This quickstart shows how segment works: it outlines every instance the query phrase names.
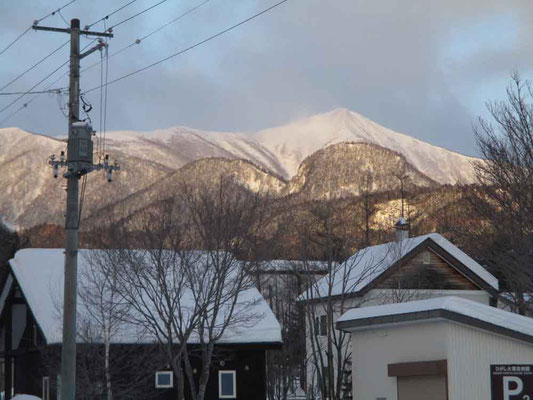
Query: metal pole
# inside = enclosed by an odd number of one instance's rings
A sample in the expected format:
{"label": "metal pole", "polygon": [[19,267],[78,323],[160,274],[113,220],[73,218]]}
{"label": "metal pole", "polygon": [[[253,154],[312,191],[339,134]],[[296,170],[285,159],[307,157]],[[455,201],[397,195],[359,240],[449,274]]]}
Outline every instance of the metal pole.
{"label": "metal pole", "polygon": [[[67,148],[67,162],[69,173],[67,179],[67,203],[65,228],[66,232],[65,257],[64,286],[63,327],[63,337],[61,367],[61,400],[75,400],[76,386],[76,334],[77,266],[79,227],[79,179],[77,168],[71,168],[70,157],[71,150]],[[70,68],[68,137],[70,143],[73,134],[72,123],[79,121],[79,82],[80,60],[79,54],[80,48],[80,19],[71,19],[71,33]]]}

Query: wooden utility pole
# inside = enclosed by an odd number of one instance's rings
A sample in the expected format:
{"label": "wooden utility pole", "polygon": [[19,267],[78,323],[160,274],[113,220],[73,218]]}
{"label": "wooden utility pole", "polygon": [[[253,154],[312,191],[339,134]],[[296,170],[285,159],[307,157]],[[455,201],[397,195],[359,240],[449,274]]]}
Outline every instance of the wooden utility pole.
{"label": "wooden utility pole", "polygon": [[76,390],[76,335],[77,265],[79,230],[79,179],[84,175],[95,170],[106,169],[109,177],[113,170],[119,169],[117,165],[112,166],[107,163],[94,165],[93,156],[92,129],[88,123],[81,122],[79,118],[80,78],[80,60],[108,45],[102,41],[84,53],[80,55],[80,35],[103,37],[114,37],[110,32],[93,32],[80,29],[80,19],[72,19],[70,29],[43,27],[34,25],[33,29],[38,30],[68,33],[71,39],[70,56],[69,110],[67,160],[62,153],[60,160],[52,156],[49,163],[54,168],[54,177],[58,176],[58,167],[66,167],[67,171],[63,175],[67,180],[66,229],[64,285],[63,324],[62,359],[61,364],[61,383],[60,388],[62,400],[75,400]]}

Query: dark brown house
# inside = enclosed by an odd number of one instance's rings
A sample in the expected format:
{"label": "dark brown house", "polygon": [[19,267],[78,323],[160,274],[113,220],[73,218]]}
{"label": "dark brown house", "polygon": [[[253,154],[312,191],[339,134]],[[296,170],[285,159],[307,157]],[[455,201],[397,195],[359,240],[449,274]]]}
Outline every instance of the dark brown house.
{"label": "dark brown house", "polygon": [[[58,304],[62,304],[63,272],[63,249],[25,249],[19,251],[10,262],[10,272],[3,284],[0,293],[0,391],[5,392],[7,400],[14,394],[24,393],[38,396],[45,400],[57,399],[58,388],[60,384],[61,320]],[[266,350],[281,347],[281,336],[280,327],[270,308],[256,288],[248,290],[246,295],[253,297],[253,311],[258,317],[254,324],[243,329],[228,330],[217,344],[207,389],[206,399],[265,399]],[[159,352],[159,347],[149,335],[139,336],[137,327],[125,324],[111,340],[111,362],[119,366],[116,381],[129,388],[136,387],[139,393],[114,391],[114,399],[142,398],[147,399],[175,399],[177,390],[173,373]],[[101,362],[104,345],[96,338],[93,342],[80,337],[78,344],[77,385],[87,393],[85,398],[99,398],[91,395],[91,385],[95,390],[104,384],[99,375],[94,373],[95,364]],[[79,272],[84,270],[84,257],[79,256]],[[196,364],[193,357],[193,368],[199,371],[200,361]],[[192,340],[189,346],[193,351],[197,344]],[[83,273],[79,273],[78,280],[83,279]]]}

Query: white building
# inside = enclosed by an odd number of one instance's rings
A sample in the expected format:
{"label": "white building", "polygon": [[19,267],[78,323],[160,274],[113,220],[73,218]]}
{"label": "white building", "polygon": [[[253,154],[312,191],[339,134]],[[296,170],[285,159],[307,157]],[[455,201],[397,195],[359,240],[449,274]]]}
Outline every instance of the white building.
{"label": "white building", "polygon": [[337,322],[338,328],[351,333],[353,372],[353,398],[364,400],[432,400],[501,399],[508,400],[533,398],[533,319],[458,297],[444,297],[403,303],[359,308],[348,311]]}
{"label": "white building", "polygon": [[335,323],[347,310],[370,306],[446,296],[457,296],[487,305],[497,305],[498,280],[474,260],[442,236],[436,233],[411,238],[407,238],[403,225],[397,225],[397,241],[366,248],[359,251],[343,263],[336,265],[333,272],[320,279],[298,298],[306,309],[307,386],[308,395],[318,397],[332,397],[332,391],[324,396],[320,396],[320,385],[325,383],[338,393],[341,387],[350,388],[351,352],[348,334],[335,329]]}

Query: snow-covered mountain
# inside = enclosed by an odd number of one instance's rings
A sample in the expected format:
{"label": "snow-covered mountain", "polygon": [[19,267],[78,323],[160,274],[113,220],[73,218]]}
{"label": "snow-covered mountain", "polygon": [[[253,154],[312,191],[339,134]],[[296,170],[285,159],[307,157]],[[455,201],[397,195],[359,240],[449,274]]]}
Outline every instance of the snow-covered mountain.
{"label": "snow-covered mountain", "polygon": [[[441,184],[469,183],[474,181],[472,162],[476,160],[387,129],[351,111],[339,109],[278,127],[253,133],[212,132],[180,127],[150,131],[122,131],[108,132],[106,136],[106,153],[119,160],[123,168],[116,182],[110,187],[99,174],[90,174],[84,207],[87,216],[96,210],[123,201],[129,201],[134,208],[141,208],[164,188],[172,188],[174,183],[182,179],[197,180],[216,177],[223,171],[232,175],[244,186],[253,191],[267,191],[278,196],[297,195],[302,199],[320,199],[356,195],[361,188],[363,175],[373,174],[373,190],[396,190],[399,181],[391,175],[402,168],[414,185],[432,187]],[[59,223],[63,220],[64,183],[62,179],[54,180],[46,162],[49,155],[58,153],[66,147],[65,141],[24,131],[17,128],[2,128],[0,132],[0,186],[0,217],[17,226],[29,226],[45,223]]]}
{"label": "snow-covered mountain", "polygon": [[402,154],[406,160],[423,174],[441,184],[472,183],[474,179],[473,161],[478,159],[448,150],[391,130],[376,123],[355,112],[344,109],[336,109],[330,112],[320,114],[281,126],[252,133],[214,132],[181,127],[142,132],[130,131],[109,132],[106,139],[110,147],[141,158],[154,157],[153,160],[171,168],[178,168],[192,161],[207,157],[220,157],[232,159],[245,159],[288,180],[297,175],[299,166],[304,159],[317,151],[330,145],[345,142],[358,142],[374,144]]}
{"label": "snow-covered mountain", "polygon": [[395,151],[403,155],[417,170],[441,184],[455,184],[459,182],[470,183],[474,182],[474,171],[471,163],[477,159],[448,150],[391,130],[376,123],[355,112],[344,109],[336,109],[331,112],[320,114],[282,126],[261,131],[256,134],[256,140],[273,154],[285,168],[284,177],[296,175],[301,162],[309,155],[329,145],[344,142],[363,142],[378,145]]}

